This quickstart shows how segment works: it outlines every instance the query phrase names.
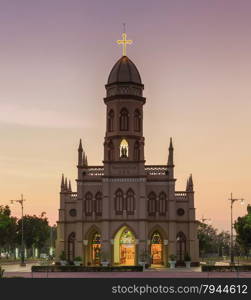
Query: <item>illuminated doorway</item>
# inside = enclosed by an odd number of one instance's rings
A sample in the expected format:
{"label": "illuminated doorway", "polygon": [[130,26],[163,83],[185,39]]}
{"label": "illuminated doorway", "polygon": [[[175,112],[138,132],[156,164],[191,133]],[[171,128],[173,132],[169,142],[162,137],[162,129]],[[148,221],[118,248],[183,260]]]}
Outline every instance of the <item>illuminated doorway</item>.
{"label": "illuminated doorway", "polygon": [[92,264],[95,265],[100,265],[100,254],[101,246],[100,239],[101,237],[99,233],[95,233],[93,236],[92,242],[91,245],[91,256]]}
{"label": "illuminated doorway", "polygon": [[163,241],[159,233],[158,232],[154,232],[152,235],[151,240],[151,263],[155,265],[163,265]]}
{"label": "illuminated doorway", "polygon": [[136,257],[136,248],[135,237],[131,230],[124,226],[117,233],[114,240],[114,264],[127,266],[131,266],[135,265]]}

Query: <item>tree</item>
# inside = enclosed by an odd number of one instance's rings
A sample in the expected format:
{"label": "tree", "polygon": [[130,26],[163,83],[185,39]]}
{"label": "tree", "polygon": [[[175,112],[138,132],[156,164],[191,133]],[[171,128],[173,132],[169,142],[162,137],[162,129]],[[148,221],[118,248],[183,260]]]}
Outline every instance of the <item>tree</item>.
{"label": "tree", "polygon": [[[47,240],[48,240],[50,233],[50,231],[47,218],[43,216],[46,213],[42,213],[41,216],[37,217],[36,215],[31,216],[26,214],[23,218],[24,236],[24,240],[25,244],[28,249],[32,249],[34,247],[39,249],[39,250],[45,246]],[[20,219],[19,218],[17,228],[18,226],[18,234],[17,238],[20,245],[21,243],[21,235],[22,219]]]}
{"label": "tree", "polygon": [[227,231],[222,231],[218,234],[217,235],[217,244],[219,256],[228,255],[230,254],[230,233]]}
{"label": "tree", "polygon": [[11,216],[11,211],[9,207],[10,206],[0,206],[0,248],[4,248],[6,250],[10,251],[14,249],[16,241],[17,227],[17,220],[16,218]]}
{"label": "tree", "polygon": [[210,253],[215,252],[215,243],[217,234],[217,230],[210,225],[209,225],[205,223],[199,222],[198,231],[199,248],[201,256],[206,253]]}
{"label": "tree", "polygon": [[218,234],[218,230],[211,225],[209,225],[205,223],[199,222],[198,231],[199,247],[200,251],[200,255],[212,253],[216,253],[220,256],[222,256],[223,252],[229,254],[230,236],[229,232],[227,231],[222,231]]}
{"label": "tree", "polygon": [[249,204],[247,207],[247,213],[246,215],[242,217],[238,217],[237,221],[234,223],[234,227],[236,231],[237,235],[236,240],[238,244],[239,244],[242,251],[248,256],[250,248],[251,248],[251,207]]}

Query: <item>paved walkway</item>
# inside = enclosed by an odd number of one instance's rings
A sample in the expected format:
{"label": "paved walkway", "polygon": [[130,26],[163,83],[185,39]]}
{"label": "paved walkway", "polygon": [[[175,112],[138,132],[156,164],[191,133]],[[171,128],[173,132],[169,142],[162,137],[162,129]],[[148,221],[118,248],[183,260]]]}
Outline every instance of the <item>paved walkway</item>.
{"label": "paved walkway", "polygon": [[42,273],[34,272],[36,273],[26,272],[5,272],[3,277],[13,277],[36,278],[251,278],[251,272],[238,272],[240,273],[234,272],[180,272],[182,271],[176,272],[156,272],[151,272],[54,272]]}

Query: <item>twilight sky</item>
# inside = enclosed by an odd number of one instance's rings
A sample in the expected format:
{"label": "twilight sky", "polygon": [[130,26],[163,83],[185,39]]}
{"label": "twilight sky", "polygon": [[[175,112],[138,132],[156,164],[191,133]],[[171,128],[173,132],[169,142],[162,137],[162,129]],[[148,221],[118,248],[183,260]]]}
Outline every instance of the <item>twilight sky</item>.
{"label": "twilight sky", "polygon": [[[169,136],[173,136],[177,184],[177,190],[184,190],[187,177],[193,173],[196,194],[197,220],[203,216],[212,219],[212,224],[221,229],[230,229],[230,211],[228,199],[232,191],[235,197],[244,197],[251,204],[251,140],[250,136],[251,122],[251,0],[158,0],[152,1],[136,0],[0,0],[0,176],[1,204],[9,204],[9,200],[17,198],[22,192],[26,198],[25,213],[36,214],[46,211],[51,223],[55,223],[59,206],[59,186],[62,172],[72,180],[74,191],[75,187],[78,140],[82,137],[90,165],[99,165],[103,158],[103,139],[105,131],[105,107],[103,100],[105,93],[104,87],[113,64],[120,58],[122,51],[115,41],[121,38],[122,23],[126,21],[128,38],[134,41],[128,48],[128,55],[138,67],[145,87],[146,104],[144,108],[144,133],[146,140],[146,164],[165,164],[167,160]],[[246,207],[235,202],[234,211],[235,218],[246,213]],[[20,208],[17,204],[12,207],[14,215],[20,216]]]}

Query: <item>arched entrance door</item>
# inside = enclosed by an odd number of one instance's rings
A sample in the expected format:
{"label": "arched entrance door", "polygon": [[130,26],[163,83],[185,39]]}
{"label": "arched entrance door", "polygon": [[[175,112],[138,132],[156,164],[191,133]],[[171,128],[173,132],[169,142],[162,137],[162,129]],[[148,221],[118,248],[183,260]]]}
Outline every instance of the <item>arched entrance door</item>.
{"label": "arched entrance door", "polygon": [[135,265],[136,257],[136,248],[135,237],[131,230],[128,228],[124,226],[117,233],[114,240],[114,264],[129,266]]}
{"label": "arched entrance door", "polygon": [[159,232],[155,232],[152,234],[151,241],[151,263],[155,265],[163,265],[163,240],[160,235]]}
{"label": "arched entrance door", "polygon": [[73,261],[75,257],[75,232],[73,232],[69,235],[68,240],[68,261]]}
{"label": "arched entrance door", "polygon": [[177,256],[178,262],[184,262],[184,256],[186,252],[186,238],[184,233],[183,232],[179,232],[177,236],[176,242],[177,246]]}
{"label": "arched entrance door", "polygon": [[92,265],[100,265],[100,259],[101,261],[100,254],[101,247],[100,238],[101,238],[100,234],[96,232],[97,233],[94,233],[92,238],[91,245],[91,261]]}

